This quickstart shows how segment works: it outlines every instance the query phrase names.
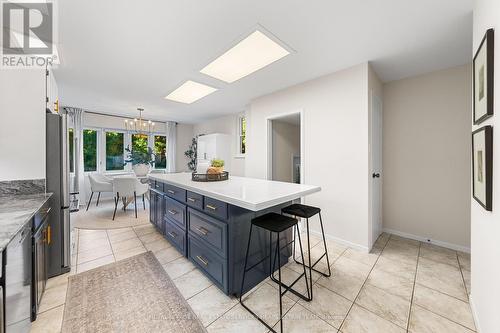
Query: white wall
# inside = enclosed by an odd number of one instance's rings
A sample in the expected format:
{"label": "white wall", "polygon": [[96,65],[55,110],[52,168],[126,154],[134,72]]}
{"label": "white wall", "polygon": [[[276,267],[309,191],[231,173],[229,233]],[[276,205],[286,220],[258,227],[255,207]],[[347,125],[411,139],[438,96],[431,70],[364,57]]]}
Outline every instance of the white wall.
{"label": "white wall", "polygon": [[[475,200],[471,200],[471,260],[472,266],[471,277],[472,281],[471,300],[478,328],[483,333],[491,333],[498,332],[500,325],[499,307],[500,290],[500,175],[500,109],[496,106],[495,115],[478,126],[472,126],[472,130],[487,125],[494,126],[493,145],[494,149],[493,158],[493,212],[486,212]],[[495,69],[494,86],[494,104],[498,106],[500,99],[500,44],[500,2],[496,0],[476,0],[474,7],[473,40],[473,46],[472,55],[476,51],[485,33],[488,28],[496,28],[495,35],[495,58],[494,65]]]}
{"label": "white wall", "polygon": [[[369,200],[368,189],[369,160],[368,143],[369,139],[368,94],[368,64],[364,63],[335,73],[324,76],[254,100],[251,104],[247,114],[248,133],[247,154],[245,161],[246,175],[250,177],[267,178],[267,147],[268,143],[267,118],[294,111],[304,110],[304,150],[301,154],[305,164],[303,172],[305,184],[321,185],[322,191],[305,198],[305,203],[321,207],[327,235],[368,251],[369,246],[368,233],[368,204]],[[317,224],[313,222],[314,229],[319,230]]]}
{"label": "white wall", "polygon": [[274,120],[272,125],[273,133],[273,143],[272,147],[273,155],[273,159],[272,163],[273,169],[273,180],[288,182],[293,182],[293,156],[300,156],[300,126],[295,125],[277,120]]}
{"label": "white wall", "polygon": [[187,165],[188,161],[184,155],[184,153],[188,148],[191,144],[193,136],[193,125],[189,124],[183,124],[179,123],[177,126],[177,136],[176,141],[177,139],[176,160],[176,172],[185,172],[189,171]]}
{"label": "white wall", "polygon": [[46,158],[45,153],[46,149],[45,126],[45,71],[41,69],[23,69],[13,70],[0,70],[0,112],[1,116],[0,127],[0,149],[2,156],[0,160],[0,181],[9,180],[45,179]]}
{"label": "white wall", "polygon": [[422,239],[431,239],[439,244],[468,252],[470,245],[470,146],[471,65],[464,65],[384,84],[383,128],[383,227],[395,232],[412,235]]}
{"label": "white wall", "polygon": [[233,175],[238,176],[245,176],[245,158],[238,155],[238,148],[239,148],[237,139],[238,131],[238,122],[239,114],[231,115],[212,119],[194,125],[193,130],[193,135],[220,133],[231,135],[231,153],[233,157],[230,163],[230,168],[229,172]]}

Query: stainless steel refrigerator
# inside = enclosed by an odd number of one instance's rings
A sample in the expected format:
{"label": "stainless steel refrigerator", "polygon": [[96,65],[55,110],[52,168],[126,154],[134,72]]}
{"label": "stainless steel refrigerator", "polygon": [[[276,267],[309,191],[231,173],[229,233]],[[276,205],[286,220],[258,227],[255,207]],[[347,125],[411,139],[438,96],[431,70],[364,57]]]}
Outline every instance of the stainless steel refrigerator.
{"label": "stainless steel refrigerator", "polygon": [[46,118],[46,187],[48,192],[54,193],[52,200],[52,208],[50,212],[50,222],[49,220],[50,232],[49,257],[48,277],[56,276],[70,271],[70,248],[71,244],[70,231],[70,224],[69,173],[69,160],[68,137],[67,115],[47,113]]}

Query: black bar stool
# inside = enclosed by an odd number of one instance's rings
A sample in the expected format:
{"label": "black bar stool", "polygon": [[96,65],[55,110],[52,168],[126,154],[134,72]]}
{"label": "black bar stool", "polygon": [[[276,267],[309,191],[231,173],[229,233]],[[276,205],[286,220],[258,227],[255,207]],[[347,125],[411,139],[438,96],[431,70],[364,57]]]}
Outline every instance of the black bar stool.
{"label": "black bar stool", "polygon": [[[270,330],[277,332],[242,302],[245,274],[268,258],[270,262],[270,278],[274,281],[278,283],[279,288],[280,324],[281,332],[283,332],[283,321],[282,298],[287,291],[290,291],[309,302],[310,298],[309,289],[305,265],[303,265],[304,272],[293,282],[289,286],[281,282],[281,250],[286,247],[295,242],[295,234],[293,240],[280,248],[280,233],[285,231],[297,225],[298,220],[291,217],[274,213],[268,213],[253,219],[252,218],[245,259],[244,270],[241,285],[239,301],[243,307]],[[266,256],[258,262],[247,268],[249,252],[251,241],[253,226],[257,226],[270,232],[269,243],[269,256]],[[308,296],[307,298],[296,291],[291,287],[303,277],[305,278]],[[273,232],[277,234],[276,246],[273,261],[272,258],[272,236]],[[276,261],[276,256],[278,263],[278,280],[274,276]],[[300,246],[300,250],[302,258],[302,262],[304,262],[304,257],[299,233],[298,237]],[[282,293],[282,286],[286,289]]]}
{"label": "black bar stool", "polygon": [[[311,300],[313,298],[312,281],[312,270],[326,277],[331,277],[331,272],[329,258],[327,248],[321,214],[321,209],[316,207],[299,204],[293,204],[286,207],[281,210],[283,214],[293,215],[296,219],[298,217],[306,219],[307,242],[308,258],[308,265],[304,264],[304,258],[301,262],[296,259],[295,252],[295,243],[294,248],[293,258],[296,263],[305,266],[309,269],[309,276],[310,288],[311,292],[310,296]],[[318,213],[320,222],[324,248],[325,252],[311,265],[311,256],[309,224],[309,218],[312,217]],[[314,268],[326,255],[326,259],[328,268],[328,273],[326,273],[319,271]],[[295,242],[295,235],[298,234],[299,236],[299,244],[300,242],[300,233],[298,230],[298,225],[294,229],[294,244]]]}

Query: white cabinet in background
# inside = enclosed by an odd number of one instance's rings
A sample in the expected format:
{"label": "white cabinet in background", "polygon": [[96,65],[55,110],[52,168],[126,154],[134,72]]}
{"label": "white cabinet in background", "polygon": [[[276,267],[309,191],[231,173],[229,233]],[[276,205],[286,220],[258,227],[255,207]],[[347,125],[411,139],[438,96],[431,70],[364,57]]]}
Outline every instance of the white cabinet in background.
{"label": "white cabinet in background", "polygon": [[[210,134],[199,136],[198,139],[197,151],[198,165],[205,165],[206,163],[210,163],[211,160],[215,158],[224,160],[225,164],[224,170],[230,171],[231,151],[231,140],[229,135],[225,134],[217,133],[213,133],[215,134]],[[203,172],[202,169],[198,171]]]}

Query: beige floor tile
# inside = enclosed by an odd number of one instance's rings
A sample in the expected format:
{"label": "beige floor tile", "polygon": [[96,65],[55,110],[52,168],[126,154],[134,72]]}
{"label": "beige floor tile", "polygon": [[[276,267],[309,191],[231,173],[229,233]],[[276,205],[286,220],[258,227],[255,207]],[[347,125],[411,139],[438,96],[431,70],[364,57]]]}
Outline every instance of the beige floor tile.
{"label": "beige floor tile", "polygon": [[420,242],[416,240],[410,239],[392,234],[391,233],[389,240],[389,242],[396,243],[398,243],[404,246],[420,247],[419,246]]}
{"label": "beige floor tile", "polygon": [[33,322],[31,328],[30,333],[56,333],[61,331],[62,322],[63,318],[64,306],[60,306],[50,310],[43,313],[38,313],[37,320]]}
{"label": "beige floor tile", "polygon": [[[271,327],[278,322],[280,318],[279,313],[279,291],[267,283],[263,283],[254,291],[243,296],[243,303],[255,313]],[[284,295],[282,299],[282,303],[283,315],[296,303],[286,295]]]}
{"label": "beige floor tile", "polygon": [[415,291],[413,299],[413,303],[453,321],[469,328],[475,331],[475,326],[470,307],[468,303],[439,292],[417,284],[415,287]]}
{"label": "beige floor tile", "polygon": [[255,317],[239,304],[236,304],[230,311],[226,312],[223,316],[219,318],[209,326],[207,327],[207,331],[210,333],[265,333],[269,330],[263,324],[258,321]]}
{"label": "beige floor tile", "polygon": [[[294,271],[300,274],[304,273],[303,266],[304,265],[298,264],[292,259],[290,259],[288,264],[285,267]],[[326,264],[326,259],[322,259],[314,268],[315,269],[326,274],[328,273],[328,267]],[[322,275],[318,273],[313,270],[312,273],[312,277],[313,283],[317,281]],[[306,266],[307,277],[309,278],[309,270]],[[308,259],[306,259],[306,264],[308,263]]]}
{"label": "beige floor tile", "polygon": [[106,230],[102,230],[84,229],[78,229],[78,236],[80,239],[83,238],[89,237],[93,238],[97,238],[102,237],[107,234]]}
{"label": "beige floor tile", "polygon": [[380,269],[376,268],[371,271],[371,272],[366,282],[374,286],[380,288],[387,292],[404,298],[410,300],[412,295],[414,282],[401,276],[386,272]]}
{"label": "beige floor tile", "polygon": [[79,273],[108,264],[115,262],[115,259],[113,255],[109,255],[109,256],[104,257],[91,261],[78,265],[77,264],[77,268],[76,272]]}
{"label": "beige floor tile", "polygon": [[114,252],[121,251],[138,247],[143,245],[141,241],[140,241],[138,237],[122,241],[115,242],[111,242],[111,245]]}
{"label": "beige floor tile", "polygon": [[192,263],[187,259],[184,257],[178,257],[177,259],[170,261],[163,265],[163,267],[168,275],[169,275],[171,279],[174,279],[183,275],[195,269],[197,269],[196,268],[193,263]]}
{"label": "beige floor tile", "polygon": [[135,248],[123,250],[118,251],[114,252],[115,260],[118,261],[143,253],[148,251],[142,245],[140,246]]}
{"label": "beige floor tile", "polygon": [[82,252],[78,253],[77,260],[77,264],[81,264],[90,261],[106,256],[111,255],[112,253],[111,245],[108,243],[109,244],[99,246]]}
{"label": "beige floor tile", "polygon": [[342,255],[345,250],[347,250],[347,247],[332,240],[327,240],[327,246],[329,254],[334,254],[338,256]]}
{"label": "beige floor tile", "polygon": [[45,290],[41,300],[39,312],[44,312],[59,306],[65,303],[67,287],[67,284],[62,284]]}
{"label": "beige floor tile", "polygon": [[195,269],[186,274],[183,275],[173,280],[175,284],[183,296],[188,299],[205,289],[212,285],[212,282],[201,272],[197,269]]}
{"label": "beige floor tile", "polygon": [[407,300],[389,293],[383,290],[365,283],[355,303],[385,319],[403,328],[406,328],[408,318],[410,310],[410,299]]}
{"label": "beige floor tile", "polygon": [[108,236],[110,241],[114,243],[138,237],[135,232],[131,228],[125,228],[130,230],[128,230],[117,233],[109,233]]}
{"label": "beige floor tile", "polygon": [[468,294],[470,295],[471,291],[471,272],[463,269],[462,272],[462,273],[466,288]]}
{"label": "beige floor tile", "polygon": [[342,257],[348,258],[348,259],[359,262],[368,266],[373,266],[377,260],[378,256],[374,254],[361,252],[361,251],[350,248],[343,253]]}
{"label": "beige floor tile", "polygon": [[[287,333],[301,333],[305,332],[326,333],[337,332],[337,329],[336,329],[315,315],[299,304],[296,304],[285,316],[283,320],[283,331]],[[280,332],[280,324],[278,322],[273,328],[278,332]]]}
{"label": "beige floor tile", "polygon": [[457,255],[456,251],[431,244],[426,243],[422,243],[420,250],[420,257],[451,265],[459,268],[459,264],[457,259]]}
{"label": "beige floor tile", "polygon": [[312,301],[308,302],[301,299],[299,303],[323,320],[327,322],[334,327],[339,328],[347,314],[353,302],[319,285],[314,285],[314,296]]}
{"label": "beige floor tile", "polygon": [[360,279],[365,279],[368,275],[372,267],[369,265],[364,264],[360,262],[352,260],[342,255],[338,260],[336,260],[332,267],[335,272],[340,272],[348,274],[356,277]]}
{"label": "beige floor tile", "polygon": [[460,266],[463,270],[467,270],[470,271],[471,269],[470,254],[468,253],[461,252],[457,252]]}
{"label": "beige floor tile", "polygon": [[409,264],[405,262],[391,260],[381,256],[378,260],[374,267],[374,270],[381,270],[390,274],[396,275],[407,279],[413,281],[415,278],[417,264],[416,260],[413,264]]}
{"label": "beige floor tile", "polygon": [[161,264],[163,265],[168,263],[183,256],[183,254],[178,251],[175,247],[171,246],[171,247],[160,249],[159,251],[153,252],[156,257]]}
{"label": "beige floor tile", "polygon": [[106,230],[108,235],[108,236],[121,234],[121,233],[133,231],[133,228],[131,227],[123,227],[125,228],[108,229]]}
{"label": "beige floor tile", "polygon": [[79,240],[78,250],[78,254],[79,253],[92,250],[97,248],[104,247],[110,244],[108,238],[106,237],[107,238],[103,238],[95,240],[89,240],[85,241]]}
{"label": "beige floor tile", "polygon": [[412,309],[410,319],[409,328],[409,332],[416,333],[442,333],[446,332],[461,333],[469,333],[474,332],[466,328],[445,318],[431,312],[417,305],[412,305]]}
{"label": "beige floor tile", "polygon": [[418,258],[418,248],[416,251],[412,250],[408,250],[403,247],[391,245],[388,244],[384,249],[380,255],[380,258],[391,260],[396,262],[401,263],[406,266],[412,266],[416,267]]}
{"label": "beige floor tile", "polygon": [[341,332],[346,333],[403,333],[407,331],[389,321],[384,319],[365,309],[355,304],[354,304],[345,321],[341,328]]}
{"label": "beige floor tile", "polygon": [[157,233],[156,229],[153,225],[149,224],[151,225],[147,225],[141,226],[133,227],[134,230],[139,237],[143,236],[147,234],[153,233]]}
{"label": "beige floor tile", "polygon": [[166,249],[172,247],[172,244],[168,241],[166,239],[162,238],[152,242],[148,242],[144,243],[144,245],[148,250],[153,251],[158,251],[164,249]]}
{"label": "beige floor tile", "polygon": [[212,285],[198,294],[188,300],[188,302],[191,307],[204,326],[208,326],[210,324],[239,302],[237,299],[226,295],[216,286]]}
{"label": "beige floor tile", "polygon": [[155,232],[150,233],[139,236],[140,240],[145,243],[148,243],[153,242],[160,239],[164,239],[164,236],[161,234],[155,231]]}
{"label": "beige floor tile", "polygon": [[447,294],[458,298],[465,301],[468,301],[468,299],[460,270],[453,266],[437,262],[423,258],[421,258],[418,265],[416,278],[416,282],[432,289],[438,290]]}
{"label": "beige floor tile", "polygon": [[[310,243],[310,247],[312,248],[321,242],[322,242],[322,237],[314,234],[310,231],[310,235],[309,239]],[[300,236],[301,238],[304,250],[308,249],[307,248],[307,235],[305,231],[303,231]]]}
{"label": "beige floor tile", "polygon": [[47,280],[46,289],[49,289],[60,286],[61,285],[67,285],[69,276],[70,276],[70,273],[66,273],[55,277],[53,277]]}
{"label": "beige floor tile", "polygon": [[[282,276],[281,277],[282,283],[289,285],[297,278],[300,274],[295,271],[290,269],[286,267],[282,267],[281,272]],[[302,295],[307,296],[307,289],[304,278],[302,278],[293,285],[293,289]],[[286,295],[290,298],[295,301],[299,300],[300,298],[291,292],[287,292]],[[266,281],[273,287],[277,290],[279,288],[278,284],[268,278]],[[278,272],[276,271],[274,275],[277,281],[278,279]],[[313,281],[315,277],[313,274]],[[308,282],[309,284],[309,279]]]}
{"label": "beige floor tile", "polygon": [[322,277],[318,280],[317,284],[321,285],[345,297],[350,300],[354,301],[362,286],[365,280],[362,278],[354,276],[338,271],[333,270],[331,277]]}

